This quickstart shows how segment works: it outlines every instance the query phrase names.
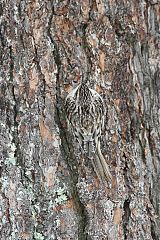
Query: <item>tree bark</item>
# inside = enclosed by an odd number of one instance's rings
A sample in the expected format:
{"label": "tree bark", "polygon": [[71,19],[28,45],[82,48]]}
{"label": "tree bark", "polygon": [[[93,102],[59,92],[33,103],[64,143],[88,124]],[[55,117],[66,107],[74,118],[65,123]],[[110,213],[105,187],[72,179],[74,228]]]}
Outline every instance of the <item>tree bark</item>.
{"label": "tree bark", "polygon": [[[160,154],[160,89],[159,66],[160,62],[159,39],[160,8],[157,0],[113,0],[57,1],[37,0],[31,1],[9,0],[0,0],[0,108],[1,112],[0,127],[0,177],[1,181],[0,190],[0,239],[5,240],[25,239],[29,240],[76,239],[83,240],[87,239],[130,240],[158,240],[160,236],[159,202],[160,198],[159,158]],[[67,126],[64,104],[66,95],[72,90],[73,81],[81,82],[83,78],[89,78],[90,87],[96,90],[103,97],[107,111],[106,122],[101,144],[101,148],[113,176],[112,184],[102,184],[98,179],[90,161],[85,159]]]}

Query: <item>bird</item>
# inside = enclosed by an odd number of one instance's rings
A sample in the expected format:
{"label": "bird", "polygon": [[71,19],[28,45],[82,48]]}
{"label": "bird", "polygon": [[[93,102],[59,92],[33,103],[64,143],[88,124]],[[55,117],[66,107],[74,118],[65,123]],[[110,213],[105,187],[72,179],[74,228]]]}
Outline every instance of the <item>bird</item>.
{"label": "bird", "polygon": [[91,160],[94,170],[101,182],[107,181],[111,182],[112,178],[108,165],[101,151],[100,142],[101,137],[104,127],[106,111],[103,99],[98,92],[93,89],[89,88],[88,83],[83,81],[74,88],[71,91],[67,96],[65,101],[65,105],[67,120],[69,126],[75,138],[79,144],[84,156]]}

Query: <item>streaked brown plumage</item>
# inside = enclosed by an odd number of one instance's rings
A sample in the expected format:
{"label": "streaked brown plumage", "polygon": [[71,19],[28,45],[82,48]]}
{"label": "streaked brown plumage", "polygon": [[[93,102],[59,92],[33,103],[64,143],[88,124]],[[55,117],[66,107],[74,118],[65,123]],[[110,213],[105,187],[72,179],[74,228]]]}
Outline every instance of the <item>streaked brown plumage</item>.
{"label": "streaked brown plumage", "polygon": [[81,83],[74,89],[69,93],[66,99],[66,104],[65,102],[67,118],[72,131],[74,135],[82,149],[84,153],[92,162],[94,169],[98,176],[102,181],[106,180],[111,181],[111,175],[107,164],[101,152],[100,145],[100,141],[102,130],[104,127],[104,120],[106,112],[104,105],[103,100],[99,94],[94,90],[89,88],[86,83]]}

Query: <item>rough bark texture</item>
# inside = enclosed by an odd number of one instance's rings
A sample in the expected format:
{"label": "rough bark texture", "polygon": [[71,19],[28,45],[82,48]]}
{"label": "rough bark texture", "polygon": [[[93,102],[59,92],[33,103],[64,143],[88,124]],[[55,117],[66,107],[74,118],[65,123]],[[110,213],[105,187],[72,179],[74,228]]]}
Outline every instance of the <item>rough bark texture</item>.
{"label": "rough bark texture", "polygon": [[[0,127],[0,177],[1,181],[0,190],[0,240],[22,239],[31,240],[56,239],[73,240],[98,239],[119,240],[123,239],[134,240],[158,240],[160,236],[159,204],[160,200],[159,158],[160,154],[160,89],[159,68],[160,62],[158,50],[160,46],[158,41],[160,17],[159,0],[75,0],[71,1],[25,0],[0,0],[0,108],[1,112]],[[99,182],[90,162],[84,159],[66,125],[64,106],[64,99],[71,89],[73,80],[81,81],[82,76],[90,79],[90,86],[98,91],[103,97],[108,110],[102,144],[102,151],[110,167],[113,177],[112,186],[104,185]]]}

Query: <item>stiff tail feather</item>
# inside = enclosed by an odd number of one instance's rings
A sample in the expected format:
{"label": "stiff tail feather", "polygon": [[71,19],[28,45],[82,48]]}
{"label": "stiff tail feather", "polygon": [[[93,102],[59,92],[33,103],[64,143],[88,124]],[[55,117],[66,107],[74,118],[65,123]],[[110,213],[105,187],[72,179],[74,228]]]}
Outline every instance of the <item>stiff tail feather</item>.
{"label": "stiff tail feather", "polygon": [[97,175],[101,180],[102,182],[107,180],[107,181],[111,182],[112,178],[112,176],[109,169],[108,165],[105,160],[101,152],[100,145],[101,144],[98,144],[96,153],[94,157],[93,159],[92,157],[92,163],[95,171]]}

